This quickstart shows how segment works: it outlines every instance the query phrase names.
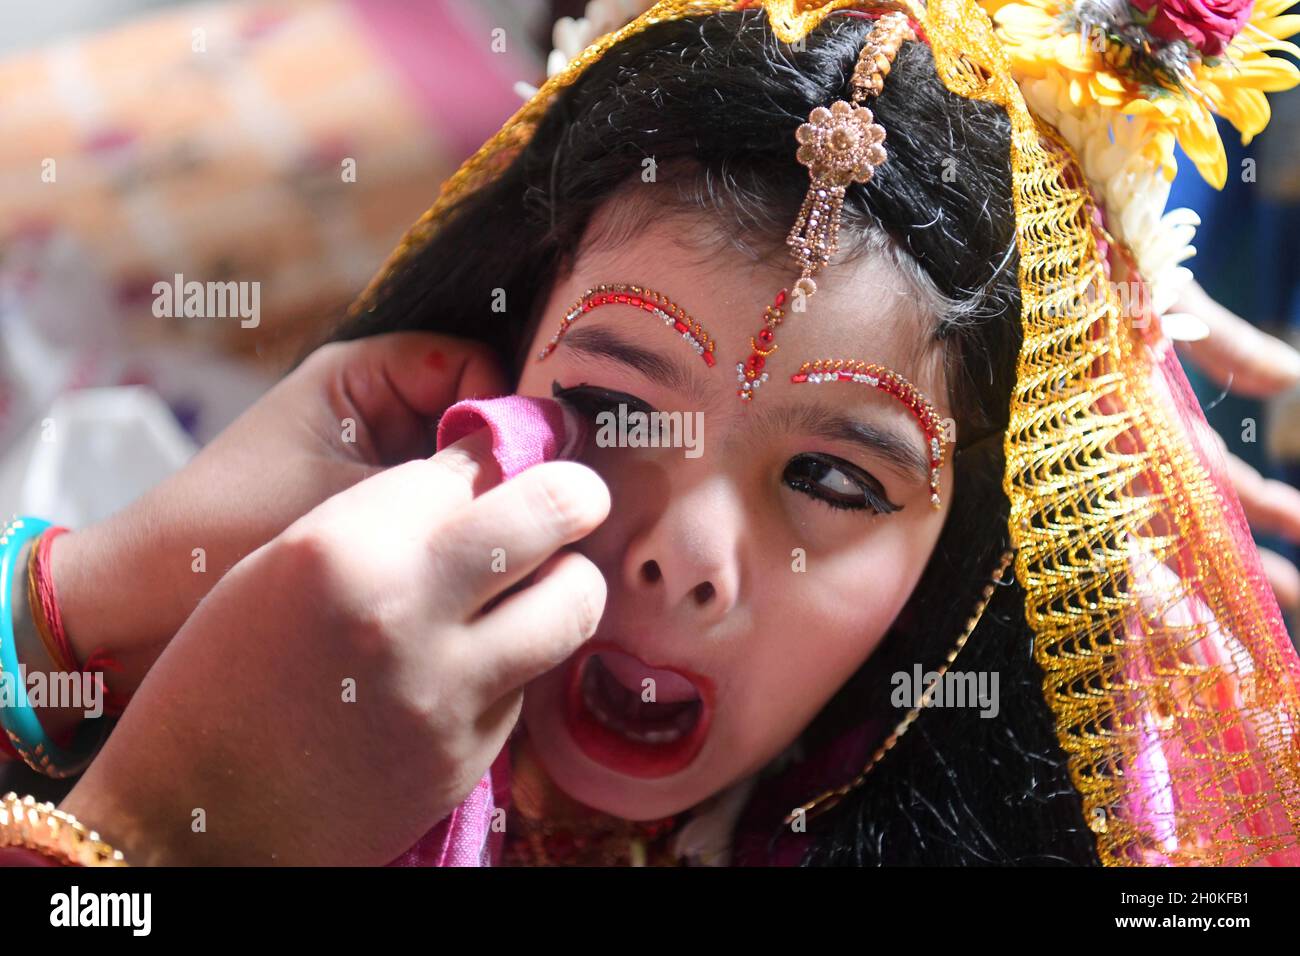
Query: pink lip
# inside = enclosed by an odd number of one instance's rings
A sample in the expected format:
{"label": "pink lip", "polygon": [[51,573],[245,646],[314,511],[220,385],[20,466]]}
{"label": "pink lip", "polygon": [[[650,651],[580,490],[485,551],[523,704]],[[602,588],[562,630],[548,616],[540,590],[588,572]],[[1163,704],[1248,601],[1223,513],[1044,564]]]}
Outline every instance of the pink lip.
{"label": "pink lip", "polygon": [[706,740],[714,707],[715,687],[709,678],[681,668],[662,664],[652,665],[636,659],[648,669],[668,672],[691,683],[698,690],[702,705],[699,719],[687,736],[668,744],[651,744],[630,740],[600,723],[588,710],[582,699],[581,686],[583,671],[590,657],[603,651],[631,656],[627,650],[611,642],[590,642],[570,663],[567,675],[565,716],[567,727],[580,749],[591,759],[620,773],[644,779],[663,777],[682,770],[696,758]]}

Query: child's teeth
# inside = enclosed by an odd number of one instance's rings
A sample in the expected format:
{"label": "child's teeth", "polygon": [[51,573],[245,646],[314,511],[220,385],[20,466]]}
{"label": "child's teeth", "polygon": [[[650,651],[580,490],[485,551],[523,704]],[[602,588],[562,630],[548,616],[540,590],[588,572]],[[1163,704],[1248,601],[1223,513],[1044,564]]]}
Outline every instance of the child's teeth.
{"label": "child's teeth", "polygon": [[610,726],[614,725],[614,719],[604,708],[602,702],[596,698],[593,688],[584,684],[583,693],[584,702],[590,711],[605,725]]}
{"label": "child's teeth", "polygon": [[595,684],[584,681],[582,687],[582,695],[584,703],[588,709],[599,722],[632,741],[650,744],[662,744],[671,743],[681,738],[685,734],[681,728],[670,728],[646,730],[640,730],[627,726],[627,721],[620,716],[612,714],[606,709],[605,703],[597,694]]}
{"label": "child's teeth", "polygon": [[638,731],[625,728],[621,733],[630,740],[634,740],[642,744],[670,744],[681,737],[681,731],[673,730],[656,730]]}

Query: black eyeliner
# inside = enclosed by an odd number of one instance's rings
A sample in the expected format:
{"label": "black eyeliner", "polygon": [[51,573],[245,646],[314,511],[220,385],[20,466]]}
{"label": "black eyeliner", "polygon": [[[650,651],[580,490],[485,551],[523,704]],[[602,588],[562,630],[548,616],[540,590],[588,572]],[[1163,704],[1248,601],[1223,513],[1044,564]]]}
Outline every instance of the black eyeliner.
{"label": "black eyeliner", "polygon": [[857,465],[834,456],[821,453],[805,453],[803,457],[843,472],[858,488],[864,499],[864,504],[851,504],[817,491],[817,483],[804,479],[784,479],[787,485],[806,494],[820,502],[838,510],[867,511],[876,514],[892,514],[903,510],[904,506],[895,504],[889,500],[876,480]]}
{"label": "black eyeliner", "polygon": [[630,409],[649,414],[654,411],[648,404],[632,395],[583,383],[563,389],[556,380],[552,382],[552,394],[554,398],[568,403],[587,414],[607,410],[613,411],[620,405],[625,405]]}

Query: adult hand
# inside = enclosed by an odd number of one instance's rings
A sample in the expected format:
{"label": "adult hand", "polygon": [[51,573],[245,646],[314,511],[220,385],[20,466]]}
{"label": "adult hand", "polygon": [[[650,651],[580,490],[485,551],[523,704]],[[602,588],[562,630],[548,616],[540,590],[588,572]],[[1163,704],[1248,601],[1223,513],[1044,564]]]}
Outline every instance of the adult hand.
{"label": "adult hand", "polygon": [[108,676],[114,694],[131,694],[163,647],[220,577],[233,565],[322,501],[391,465],[433,453],[434,423],[446,408],[465,397],[503,394],[510,390],[489,350],[478,344],[427,333],[404,332],[324,345],[284,378],[177,473],[109,520],[55,539],[50,559],[65,628],[79,659],[85,662],[94,651],[105,650],[121,667]]}
{"label": "adult hand", "polygon": [[[594,564],[576,552],[556,550],[591,532],[608,514],[609,493],[597,474],[573,462],[547,462],[485,492],[499,477],[485,429],[428,459],[415,460],[375,475],[324,502],[226,574],[172,640],[145,679],[111,738],[62,804],[139,864],[382,864],[399,856],[463,799],[503,746],[519,715],[523,684],[564,660],[593,633],[603,610],[606,584]],[[494,558],[495,548],[505,548],[505,571]]]}
{"label": "adult hand", "polygon": [[[1300,354],[1285,342],[1258,329],[1213,300],[1198,284],[1192,282],[1171,311],[1190,313],[1205,322],[1210,334],[1200,341],[1180,343],[1179,348],[1211,381],[1237,395],[1265,400],[1300,385]],[[1253,532],[1272,534],[1300,545],[1300,492],[1284,483],[1262,477],[1258,471],[1230,452],[1224,445],[1230,476]],[[1287,558],[1266,549],[1260,550],[1263,569],[1282,607],[1293,613],[1300,612],[1300,572]]]}
{"label": "adult hand", "polygon": [[[1272,534],[1289,541],[1300,543],[1300,491],[1282,482],[1265,478],[1255,469],[1237,457],[1227,453],[1229,474],[1253,531]],[[1300,611],[1300,573],[1292,562],[1273,551],[1261,548],[1260,555],[1264,571],[1281,607],[1293,613]]]}
{"label": "adult hand", "polygon": [[1300,384],[1300,354],[1285,342],[1258,329],[1244,319],[1217,303],[1197,283],[1191,282],[1170,312],[1190,313],[1205,323],[1210,334],[1197,341],[1179,343],[1179,350],[1197,366],[1211,381],[1235,394],[1249,398],[1269,398]]}

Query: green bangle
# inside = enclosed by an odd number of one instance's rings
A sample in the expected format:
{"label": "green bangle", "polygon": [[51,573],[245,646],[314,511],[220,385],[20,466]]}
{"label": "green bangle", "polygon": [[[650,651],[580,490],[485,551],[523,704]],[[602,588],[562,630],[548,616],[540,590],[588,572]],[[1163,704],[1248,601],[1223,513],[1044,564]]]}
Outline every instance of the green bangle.
{"label": "green bangle", "polygon": [[0,726],[19,755],[29,767],[51,778],[65,778],[81,772],[92,760],[108,729],[103,719],[83,721],[72,750],[65,750],[54,743],[43,727],[28,697],[17,652],[13,615],[12,596],[16,566],[23,547],[49,527],[49,522],[31,517],[15,517],[0,535]]}

